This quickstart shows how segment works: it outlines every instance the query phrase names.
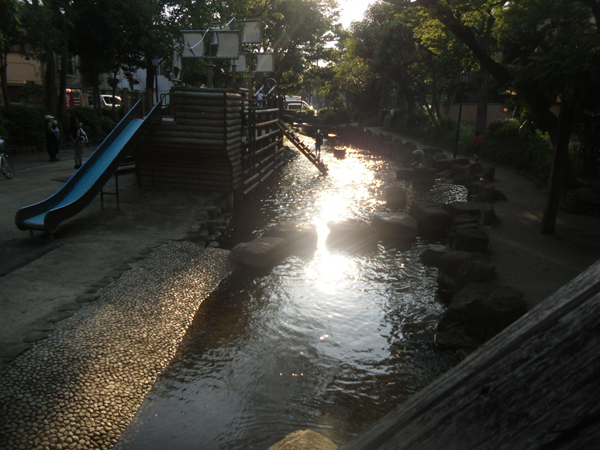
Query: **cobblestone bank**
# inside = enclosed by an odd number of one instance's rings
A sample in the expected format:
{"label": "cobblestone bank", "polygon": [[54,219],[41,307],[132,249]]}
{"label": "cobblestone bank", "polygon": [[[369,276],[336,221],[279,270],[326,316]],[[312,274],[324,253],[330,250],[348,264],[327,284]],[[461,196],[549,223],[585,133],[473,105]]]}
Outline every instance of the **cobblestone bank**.
{"label": "cobblestone bank", "polygon": [[14,360],[0,374],[0,449],[110,449],[125,429],[159,374],[169,362],[201,303],[230,271],[227,261],[228,251],[215,248],[204,248],[189,242],[172,242],[146,252],[135,258],[108,286],[99,288],[96,296],[89,294],[77,300],[84,304],[74,315],[57,323],[57,328],[46,339],[33,343],[33,348]]}

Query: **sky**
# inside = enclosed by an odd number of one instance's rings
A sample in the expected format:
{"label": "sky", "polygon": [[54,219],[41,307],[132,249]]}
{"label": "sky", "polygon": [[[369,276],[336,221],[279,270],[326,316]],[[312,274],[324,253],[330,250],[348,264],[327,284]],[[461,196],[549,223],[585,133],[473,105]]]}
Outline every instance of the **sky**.
{"label": "sky", "polygon": [[376,0],[338,0],[339,2],[341,13],[340,19],[342,24],[345,28],[349,28],[351,22],[363,20],[362,19],[365,11],[370,3],[374,3]]}

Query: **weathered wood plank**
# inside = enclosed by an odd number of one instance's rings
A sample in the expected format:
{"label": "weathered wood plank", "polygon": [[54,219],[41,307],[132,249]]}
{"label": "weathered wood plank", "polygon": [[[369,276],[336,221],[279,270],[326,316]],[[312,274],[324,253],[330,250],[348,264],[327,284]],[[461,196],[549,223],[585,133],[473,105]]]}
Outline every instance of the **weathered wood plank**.
{"label": "weathered wood plank", "polygon": [[241,130],[232,131],[232,132],[224,134],[225,133],[211,132],[199,132],[193,131],[182,132],[179,130],[161,130],[149,138],[153,139],[160,138],[165,138],[178,139],[182,138],[197,139],[203,139],[222,140],[226,137],[230,141],[234,142],[234,139],[239,139],[241,136]]}
{"label": "weathered wood plank", "polygon": [[198,88],[177,88],[172,91],[174,96],[182,95],[186,97],[206,98],[221,99],[241,100],[241,95],[236,93],[213,92],[209,92],[205,90],[199,92]]}
{"label": "weathered wood plank", "polygon": [[196,132],[221,133],[220,134],[238,131],[242,131],[241,120],[240,122],[225,127],[223,126],[205,125],[204,122],[192,125],[183,125],[179,123],[174,123],[164,127],[158,127],[152,132],[147,135],[150,136],[166,133],[171,133],[175,132],[179,133]]}
{"label": "weathered wood plank", "polygon": [[258,142],[262,141],[262,140],[277,136],[279,134],[279,130],[275,130],[268,133],[262,135],[255,138],[255,141]]}
{"label": "weathered wood plank", "polygon": [[490,449],[502,448],[523,449],[547,447],[554,448],[585,448],[584,443],[600,435],[600,337],[600,261],[562,288],[525,316],[495,337],[465,361],[378,422],[369,430],[341,448],[346,450],[363,449],[463,449],[467,448]]}
{"label": "weathered wood plank", "polygon": [[174,98],[178,106],[179,105],[188,105],[192,104],[196,105],[200,104],[210,106],[235,106],[237,105],[241,107],[242,102],[238,99],[230,99],[226,100],[222,98],[218,99],[214,98],[192,97],[187,95],[181,94],[177,94]]}
{"label": "weathered wood plank", "polygon": [[176,108],[175,117],[183,113],[212,114],[220,115],[224,113],[231,114],[236,114],[240,115],[242,112],[241,105],[235,106],[211,106],[199,104],[187,104],[183,105],[177,104]]}
{"label": "weathered wood plank", "polygon": [[183,111],[175,113],[175,121],[184,120],[195,120],[207,123],[210,119],[210,123],[218,124],[218,120],[219,122],[224,124],[228,120],[241,120],[240,114],[235,112],[224,112],[224,111],[212,113],[205,112],[199,111]]}
{"label": "weathered wood plank", "polygon": [[257,123],[254,125],[258,128],[267,127],[275,124],[280,120],[277,118],[274,119],[265,121],[263,122]]}
{"label": "weathered wood plank", "polygon": [[224,120],[214,120],[204,119],[202,120],[194,119],[178,118],[176,122],[178,125],[191,126],[221,126],[225,128],[227,127],[241,124],[241,118],[240,117]]}

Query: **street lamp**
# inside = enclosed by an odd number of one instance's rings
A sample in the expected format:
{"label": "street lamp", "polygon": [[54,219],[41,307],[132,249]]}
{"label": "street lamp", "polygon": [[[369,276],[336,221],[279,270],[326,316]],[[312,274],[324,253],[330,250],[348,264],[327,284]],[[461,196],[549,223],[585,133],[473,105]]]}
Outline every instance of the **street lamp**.
{"label": "street lamp", "polygon": [[461,119],[463,103],[464,91],[464,87],[469,77],[469,72],[462,72],[459,76],[459,80],[461,84],[460,103],[457,122],[454,151],[453,154],[453,159],[457,158],[458,148],[459,144],[460,128]]}

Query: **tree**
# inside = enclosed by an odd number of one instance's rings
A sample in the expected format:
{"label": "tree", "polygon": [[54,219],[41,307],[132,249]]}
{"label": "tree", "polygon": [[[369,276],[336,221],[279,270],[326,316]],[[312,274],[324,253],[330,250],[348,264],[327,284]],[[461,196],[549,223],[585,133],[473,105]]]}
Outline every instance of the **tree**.
{"label": "tree", "polygon": [[8,92],[7,77],[7,58],[9,50],[15,43],[19,36],[20,17],[19,16],[19,4],[17,0],[0,0],[0,73],[1,95],[3,104],[8,105],[10,101]]}
{"label": "tree", "polygon": [[48,110],[58,116],[64,103],[64,96],[57,102],[56,90],[57,54],[61,59],[61,82],[66,85],[66,58],[69,26],[65,17],[65,8],[66,0],[49,0],[42,3],[36,0],[30,2],[24,1],[20,2],[21,18],[21,29],[22,33],[15,47],[19,49],[25,56],[33,58],[43,63],[45,68],[44,78],[46,91],[46,106]]}
{"label": "tree", "polygon": [[[590,18],[593,12],[581,2],[555,1],[549,4],[531,0],[508,5],[501,13],[504,32],[499,36],[505,60],[512,62],[514,69],[513,89],[522,95],[528,105],[534,108],[534,120],[559,100],[560,110],[557,127],[553,130],[555,153],[549,187],[549,195],[542,222],[541,233],[553,233],[562,189],[566,182],[572,185],[572,181],[564,178],[573,176],[568,153],[569,141],[574,120],[583,103],[589,105],[589,99],[598,99],[594,83],[600,70],[600,36]],[[537,99],[531,99],[531,93],[537,93]]]}
{"label": "tree", "polygon": [[[596,61],[598,29],[594,27],[595,37],[590,35],[590,16],[597,13],[598,2],[594,0],[582,0],[574,3],[566,0],[547,2],[539,0],[526,0],[521,2],[477,0],[418,0],[414,2],[403,0],[386,0],[403,8],[420,8],[441,23],[469,48],[482,67],[495,77],[500,85],[512,89],[521,103],[527,105],[535,126],[550,133],[555,145],[554,169],[551,179],[549,202],[544,219],[543,232],[553,233],[558,206],[557,199],[565,180],[570,185],[574,185],[574,176],[568,156],[568,141],[563,135],[570,133],[569,123],[575,112],[576,102],[569,98],[582,78],[589,77],[590,71],[597,72],[598,66]],[[501,61],[495,49],[486,48],[473,30],[473,24],[469,19],[469,12],[475,9],[484,9],[491,21],[502,20],[497,32],[500,37]],[[558,118],[551,113],[550,108],[556,97],[556,86],[562,91],[562,123],[558,127]],[[566,73],[585,68],[582,74],[572,78],[565,77]],[[539,70],[540,57],[552,70]],[[587,50],[592,51],[591,58],[585,54]],[[554,83],[555,88],[550,90],[550,83]]]}

